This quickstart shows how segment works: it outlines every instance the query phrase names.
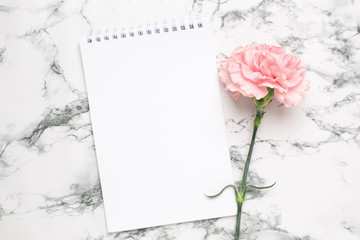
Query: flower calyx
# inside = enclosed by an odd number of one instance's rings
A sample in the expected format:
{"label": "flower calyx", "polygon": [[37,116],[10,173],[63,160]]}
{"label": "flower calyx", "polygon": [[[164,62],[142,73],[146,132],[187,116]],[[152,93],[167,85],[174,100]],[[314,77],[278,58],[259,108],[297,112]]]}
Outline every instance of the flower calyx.
{"label": "flower calyx", "polygon": [[272,88],[267,88],[268,90],[268,94],[264,97],[258,100],[255,98],[253,98],[253,100],[256,106],[256,110],[259,111],[264,111],[265,107],[272,101],[274,94],[274,89]]}
{"label": "flower calyx", "polygon": [[264,110],[267,105],[272,101],[274,94],[274,89],[272,88],[267,88],[268,90],[268,94],[264,97],[258,100],[255,98],[253,98],[256,108],[256,116],[254,122],[254,126],[257,127],[260,125],[262,118],[264,114]]}

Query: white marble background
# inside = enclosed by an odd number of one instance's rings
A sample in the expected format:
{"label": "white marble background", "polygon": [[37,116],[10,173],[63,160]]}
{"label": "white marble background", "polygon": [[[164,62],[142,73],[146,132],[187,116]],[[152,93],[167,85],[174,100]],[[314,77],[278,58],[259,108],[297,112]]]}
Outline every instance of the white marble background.
{"label": "white marble background", "polygon": [[[218,60],[227,56],[235,46],[254,42],[280,44],[303,59],[308,69],[307,77],[311,82],[311,89],[302,105],[288,110],[274,101],[269,107],[258,134],[249,180],[256,184],[267,184],[277,180],[277,185],[271,190],[250,193],[244,207],[242,238],[252,240],[360,240],[360,234],[360,4],[359,0],[282,1],[278,0],[142,0],[71,0],[0,0],[0,240],[36,240],[189,239],[233,239],[235,218],[222,218],[107,235],[86,93],[77,40],[93,27],[181,16],[199,16],[212,19],[215,27],[214,35],[217,41]],[[241,98],[235,103],[225,92],[223,96],[234,176],[238,181],[250,138],[253,111],[250,99]]]}

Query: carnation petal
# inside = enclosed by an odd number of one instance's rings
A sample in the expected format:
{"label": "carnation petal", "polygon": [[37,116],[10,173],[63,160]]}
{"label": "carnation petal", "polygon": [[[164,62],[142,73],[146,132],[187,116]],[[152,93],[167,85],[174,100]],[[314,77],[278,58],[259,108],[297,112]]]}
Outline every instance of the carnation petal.
{"label": "carnation petal", "polygon": [[271,76],[271,71],[266,67],[263,66],[259,68],[260,72],[264,75],[267,76]]}
{"label": "carnation petal", "polygon": [[236,62],[235,62],[233,58],[229,58],[228,61],[228,66],[227,68],[230,74],[233,73],[241,71],[240,65]]}
{"label": "carnation petal", "polygon": [[220,63],[221,68],[219,72],[219,77],[221,80],[225,85],[225,90],[226,90],[230,91],[230,95],[232,96],[235,101],[241,93],[238,91],[239,87],[237,84],[232,81],[230,74],[228,70],[228,66],[229,64],[227,60],[225,60]]}
{"label": "carnation petal", "polygon": [[268,94],[268,88],[274,89],[275,98],[280,102],[284,103],[288,107],[299,104],[304,96],[304,91],[309,90],[309,82],[304,79],[306,69],[300,58],[286,53],[285,48],[265,44],[257,45],[240,46],[233,51],[227,60],[221,62],[221,69],[219,73],[221,80],[225,85],[225,89],[228,90],[233,98],[237,99],[240,93],[247,97],[254,97],[259,100]]}
{"label": "carnation petal", "polygon": [[239,73],[235,73],[231,74],[231,79],[235,82],[237,83],[237,88],[240,93],[247,97],[255,97],[256,99],[260,99],[267,95],[268,91],[267,92],[267,87],[263,86],[260,86],[256,83],[244,77],[240,71]]}
{"label": "carnation petal", "polygon": [[245,51],[244,54],[244,63],[247,65],[252,67],[254,63],[254,51],[248,50],[249,51]]}
{"label": "carnation petal", "polygon": [[301,68],[303,69],[299,69],[291,76],[290,76],[288,80],[289,80],[288,87],[293,87],[300,83],[304,78],[306,70],[304,69],[306,68]]}
{"label": "carnation petal", "polygon": [[285,89],[276,82],[272,81],[265,81],[261,83],[260,86],[268,87],[274,89],[278,90],[280,92],[286,92],[286,89]]}
{"label": "carnation petal", "polygon": [[228,62],[224,60],[225,61],[221,61],[220,65],[221,67],[219,73],[218,73],[220,78],[222,82],[226,84],[227,83],[231,82],[231,78],[229,72],[227,68],[228,66]]}
{"label": "carnation petal", "polygon": [[276,89],[274,89],[274,95],[277,100],[278,101],[282,103],[284,103],[285,99],[285,94],[282,92]]}
{"label": "carnation petal", "polygon": [[244,76],[245,77],[248,79],[256,82],[258,79],[262,77],[262,74],[259,72],[254,72],[248,65],[241,63],[241,69]]}
{"label": "carnation petal", "polygon": [[234,100],[237,100],[241,93],[239,92],[231,92],[230,90],[230,94]]}
{"label": "carnation petal", "polygon": [[281,102],[283,102],[286,107],[289,107],[299,105],[302,100],[304,97],[304,92],[310,89],[310,83],[308,80],[304,80],[299,83],[299,84],[292,88],[289,88],[287,93],[286,95]]}

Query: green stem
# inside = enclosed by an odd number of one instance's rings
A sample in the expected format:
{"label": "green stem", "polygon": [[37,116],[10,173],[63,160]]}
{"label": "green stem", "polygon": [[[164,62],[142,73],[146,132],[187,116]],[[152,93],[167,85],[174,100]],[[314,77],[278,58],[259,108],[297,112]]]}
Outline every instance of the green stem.
{"label": "green stem", "polygon": [[257,107],[257,111],[256,116],[254,122],[254,127],[251,141],[247,157],[245,165],[241,182],[240,189],[236,197],[237,203],[237,216],[236,225],[235,236],[235,240],[239,240],[240,236],[240,227],[241,219],[242,205],[245,199],[246,189],[246,183],[252,154],[254,145],[255,144],[256,134],[262,118],[264,113],[263,109],[258,109]]}
{"label": "green stem", "polygon": [[254,125],[254,127],[251,142],[247,158],[244,169],[243,176],[242,175],[241,185],[240,189],[245,189],[246,186],[247,176],[250,164],[252,154],[255,141],[256,135],[258,128],[258,126]]}
{"label": "green stem", "polygon": [[236,225],[235,240],[239,240],[240,234],[240,230],[241,216],[242,206],[242,202],[237,202],[237,210]]}

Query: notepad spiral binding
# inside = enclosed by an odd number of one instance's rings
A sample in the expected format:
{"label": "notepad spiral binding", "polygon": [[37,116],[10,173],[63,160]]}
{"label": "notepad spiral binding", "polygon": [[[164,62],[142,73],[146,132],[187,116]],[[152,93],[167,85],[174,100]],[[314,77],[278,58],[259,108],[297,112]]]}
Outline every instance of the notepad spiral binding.
{"label": "notepad spiral binding", "polygon": [[133,26],[129,27],[124,27],[120,28],[114,28],[111,30],[107,29],[103,30],[103,31],[99,29],[94,31],[91,31],[87,39],[87,43],[106,41],[113,39],[114,40],[122,38],[129,38],[137,36],[141,36],[148,35],[164,33],[182,31],[189,29],[202,28],[204,23],[200,20],[191,20],[187,22],[183,21],[179,21],[173,20],[170,25],[166,20],[161,23],[155,22],[153,24],[147,23],[144,29],[142,25]]}

